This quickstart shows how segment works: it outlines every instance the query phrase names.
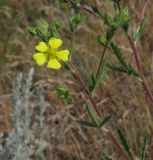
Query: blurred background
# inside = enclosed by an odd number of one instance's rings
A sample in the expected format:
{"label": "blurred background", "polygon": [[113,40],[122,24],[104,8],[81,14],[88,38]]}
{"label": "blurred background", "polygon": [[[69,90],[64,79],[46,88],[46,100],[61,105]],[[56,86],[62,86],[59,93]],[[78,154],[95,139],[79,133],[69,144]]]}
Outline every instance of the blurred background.
{"label": "blurred background", "polygon": [[[87,159],[97,160],[101,159],[103,151],[109,152],[111,156],[116,155],[116,151],[108,137],[96,129],[90,129],[78,126],[73,121],[78,119],[84,115],[80,111],[85,101],[86,96],[78,84],[64,68],[58,71],[50,70],[45,67],[40,67],[36,65],[33,59],[33,55],[35,51],[35,46],[41,39],[31,37],[26,29],[35,23],[38,18],[43,18],[50,24],[57,18],[62,20],[62,27],[60,31],[64,43],[63,48],[70,44],[72,39],[72,35],[68,28],[68,19],[72,14],[72,10],[66,4],[56,0],[0,0],[0,132],[4,132],[7,136],[13,127],[10,121],[11,105],[11,101],[12,87],[15,82],[16,76],[21,72],[25,75],[33,65],[35,69],[33,88],[40,86],[44,88],[45,99],[50,105],[45,116],[45,121],[48,126],[45,138],[49,145],[45,152],[46,159],[63,160],[89,160]],[[113,128],[120,127],[127,137],[129,144],[138,156],[140,142],[144,133],[147,133],[148,137],[147,160],[153,160],[153,105],[146,96],[142,87],[141,83],[133,78],[121,73],[112,72],[109,68],[107,74],[103,81],[100,85],[95,96],[99,107],[103,108],[106,113],[113,115],[113,118],[110,124]],[[79,26],[76,32],[75,41],[75,52],[72,59],[76,67],[85,81],[87,80],[89,74],[96,72],[103,47],[99,45],[97,39],[98,35],[104,35],[106,30],[102,20],[87,12],[83,11],[85,16],[83,21]],[[138,45],[141,56],[141,61],[146,79],[153,91],[153,27],[153,5],[150,0],[147,10],[148,21],[146,29]],[[135,65],[132,51],[124,34],[120,29],[112,41],[118,43],[128,61]],[[143,1],[135,0],[124,0],[121,7],[128,6],[132,19],[130,30],[134,22],[139,20],[140,12],[143,6]],[[71,104],[59,100],[55,88],[57,84],[64,84],[70,91],[74,98],[74,102]],[[109,1],[101,1],[104,10],[113,15],[113,4]],[[110,61],[116,63],[115,57],[107,50],[106,58]],[[90,5],[94,1],[86,0],[82,2],[85,5]]]}

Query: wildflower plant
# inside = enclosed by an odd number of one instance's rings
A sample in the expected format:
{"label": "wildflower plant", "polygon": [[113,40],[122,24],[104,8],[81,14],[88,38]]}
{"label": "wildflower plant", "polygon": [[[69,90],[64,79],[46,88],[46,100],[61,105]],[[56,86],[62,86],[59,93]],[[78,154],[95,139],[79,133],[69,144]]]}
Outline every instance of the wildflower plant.
{"label": "wildflower plant", "polygon": [[53,38],[55,37],[51,38],[50,37],[48,44],[44,43],[46,42],[41,42],[34,48],[36,48],[36,52],[33,57],[34,57],[34,58],[38,65],[42,65],[46,62],[48,63],[47,66],[48,68],[59,69],[61,68],[61,65],[59,61],[61,60],[65,62],[69,61],[68,60],[69,52],[69,50],[63,50],[59,51],[59,46],[60,48],[62,44],[62,40],[57,38]]}
{"label": "wildflower plant", "polygon": [[[131,16],[128,7],[121,9],[121,0],[112,0],[114,7],[115,12],[114,16],[110,15],[101,9],[96,0],[94,4],[90,5],[89,4],[85,5],[79,1],[66,1],[66,0],[61,3],[66,3],[69,7],[73,7],[76,9],[74,14],[70,17],[67,23],[72,34],[72,42],[68,49],[64,50],[58,50],[62,43],[60,36],[59,30],[61,26],[61,23],[59,19],[52,24],[51,27],[44,20],[40,20],[35,26],[28,29],[32,36],[37,36],[43,40],[35,47],[36,51],[33,56],[35,60],[38,65],[42,65],[47,62],[47,67],[54,69],[60,69],[61,67],[60,61],[63,61],[65,69],[71,73],[73,77],[80,85],[90,100],[90,104],[86,102],[85,98],[84,113],[90,118],[90,122],[83,119],[80,119],[76,121],[77,124],[88,127],[97,128],[109,135],[110,140],[118,151],[120,156],[118,157],[127,160],[134,160],[134,157],[140,157],[141,160],[145,160],[145,153],[147,141],[146,135],[140,148],[140,154],[136,156],[133,149],[129,145],[126,137],[122,131],[117,127],[115,134],[109,123],[113,116],[106,114],[104,110],[98,108],[97,104],[94,98],[94,94],[98,85],[102,81],[104,77],[107,73],[106,70],[110,69],[116,72],[120,72],[128,75],[142,83],[144,90],[152,102],[153,100],[153,96],[151,92],[150,88],[146,82],[139,59],[140,59],[137,47],[137,43],[144,31],[146,24],[146,20],[145,11],[147,3],[147,0],[145,2],[142,13],[141,18],[141,23],[137,25],[136,24],[133,31],[131,36],[129,29],[130,28]],[[103,46],[103,50],[99,64],[96,73],[92,73],[88,78],[87,84],[83,81],[77,70],[74,66],[72,61],[68,61],[69,57],[74,55],[69,52],[74,52],[75,42],[75,32],[82,21],[84,16],[83,11],[88,12],[93,15],[100,18],[104,23],[106,27],[106,33],[102,35],[97,35],[98,42]],[[132,49],[136,63],[137,70],[132,63],[128,62],[121,50],[119,46],[114,41],[113,43],[113,38],[119,29],[123,31],[127,37]],[[59,96],[62,100],[70,98],[69,92],[61,84],[57,89]],[[106,59],[107,50],[110,50],[115,56],[119,64],[115,64]],[[103,158],[104,160],[112,159],[112,158],[104,152]]]}

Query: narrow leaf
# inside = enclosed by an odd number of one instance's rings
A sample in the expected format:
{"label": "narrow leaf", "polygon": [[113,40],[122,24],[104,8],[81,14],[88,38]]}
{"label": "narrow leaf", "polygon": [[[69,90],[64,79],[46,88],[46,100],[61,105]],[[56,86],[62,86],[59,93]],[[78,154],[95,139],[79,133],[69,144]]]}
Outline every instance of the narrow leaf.
{"label": "narrow leaf", "polygon": [[141,144],[140,155],[141,160],[144,160],[145,159],[145,155],[147,143],[147,136],[145,134],[142,145]]}
{"label": "narrow leaf", "polygon": [[106,116],[102,121],[99,126],[99,128],[102,128],[109,120],[110,122],[110,120],[112,116]]}
{"label": "narrow leaf", "polygon": [[117,128],[117,134],[120,141],[123,147],[129,156],[132,157],[132,154],[126,139],[124,135],[119,128],[118,130]]}
{"label": "narrow leaf", "polygon": [[139,32],[141,36],[144,32],[147,22],[147,16],[145,15],[140,27],[140,31]]}
{"label": "narrow leaf", "polygon": [[94,109],[89,105],[86,104],[85,107],[85,112],[86,110],[88,114],[91,118],[97,127],[99,126],[101,121]]}
{"label": "narrow leaf", "polygon": [[96,79],[93,74],[89,77],[88,84],[88,88],[90,92],[91,93],[92,93],[96,86]]}
{"label": "narrow leaf", "polygon": [[106,160],[113,160],[113,158],[112,158],[107,154],[109,153],[104,152],[103,155],[103,159]]}
{"label": "narrow leaf", "polygon": [[94,124],[90,123],[83,120],[78,120],[74,122],[78,123],[80,125],[88,127],[98,127]]}
{"label": "narrow leaf", "polygon": [[96,78],[96,86],[103,80],[107,72],[106,64],[105,59],[102,63],[100,70]]}

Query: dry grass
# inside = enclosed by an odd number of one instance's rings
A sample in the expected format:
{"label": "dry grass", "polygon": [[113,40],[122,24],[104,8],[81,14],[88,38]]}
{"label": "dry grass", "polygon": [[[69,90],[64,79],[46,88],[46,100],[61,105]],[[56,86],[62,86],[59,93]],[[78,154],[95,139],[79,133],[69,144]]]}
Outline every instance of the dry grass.
{"label": "dry grass", "polygon": [[[46,152],[48,159],[61,160],[85,160],[90,159],[95,160],[100,159],[103,150],[109,150],[110,154],[114,155],[116,151],[109,140],[107,136],[94,129],[86,129],[72,123],[72,121],[84,116],[81,112],[81,108],[84,103],[84,93],[74,81],[69,74],[64,71],[64,69],[58,72],[35,66],[36,68],[36,72],[34,80],[34,85],[40,85],[44,86],[47,100],[52,106],[47,113],[46,118],[49,128],[46,134],[46,138],[50,143],[47,152]],[[71,34],[66,29],[66,18],[69,14],[69,11],[64,12],[60,9],[58,1],[44,0],[40,1],[20,0],[8,0],[4,1],[0,0],[0,49],[1,47],[0,54],[1,55],[0,62],[0,131],[9,132],[11,128],[9,121],[10,108],[11,104],[9,103],[11,90],[15,77],[18,72],[26,72],[33,64],[32,55],[34,51],[34,46],[38,41],[38,39],[34,39],[29,36],[26,29],[29,25],[33,24],[36,19],[42,17],[46,19],[49,23],[56,18],[62,18],[64,26],[61,31],[61,35],[67,44],[70,40]],[[113,119],[111,123],[112,127],[120,126],[124,131],[128,138],[129,143],[138,155],[138,150],[143,133],[145,132],[149,135],[147,155],[147,160],[152,160],[153,154],[152,148],[153,146],[153,109],[152,104],[145,95],[141,84],[132,78],[125,75],[109,71],[104,81],[100,86],[96,97],[98,104],[109,114],[113,114]],[[95,72],[97,67],[102,48],[97,42],[97,34],[104,34],[105,29],[100,19],[98,19],[86,12],[88,18],[86,18],[77,31],[76,35],[76,51],[73,60],[85,81],[88,75],[87,72]],[[153,20],[152,16],[153,10],[153,4],[150,2],[147,12],[148,16],[148,26],[139,44],[142,61],[143,69],[148,82],[151,88],[153,88],[153,74],[152,76],[153,68],[152,59],[153,45],[153,33],[152,24]],[[75,96],[75,100],[74,104],[69,104],[61,102],[56,96],[55,87],[56,83],[62,83],[69,87],[71,92]],[[127,59],[134,62],[131,50],[125,36],[119,32],[119,35],[113,40],[119,43]],[[141,1],[124,1],[124,5],[129,4],[133,19],[138,20],[141,7]],[[114,62],[114,57],[108,52],[106,57]]]}

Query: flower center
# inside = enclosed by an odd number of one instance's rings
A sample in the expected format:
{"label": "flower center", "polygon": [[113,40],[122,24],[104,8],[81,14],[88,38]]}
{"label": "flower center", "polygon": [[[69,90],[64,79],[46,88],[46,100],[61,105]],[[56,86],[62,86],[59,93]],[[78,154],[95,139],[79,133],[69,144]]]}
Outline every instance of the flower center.
{"label": "flower center", "polygon": [[57,51],[54,49],[50,49],[49,47],[48,51],[49,55],[54,56],[55,56]]}

